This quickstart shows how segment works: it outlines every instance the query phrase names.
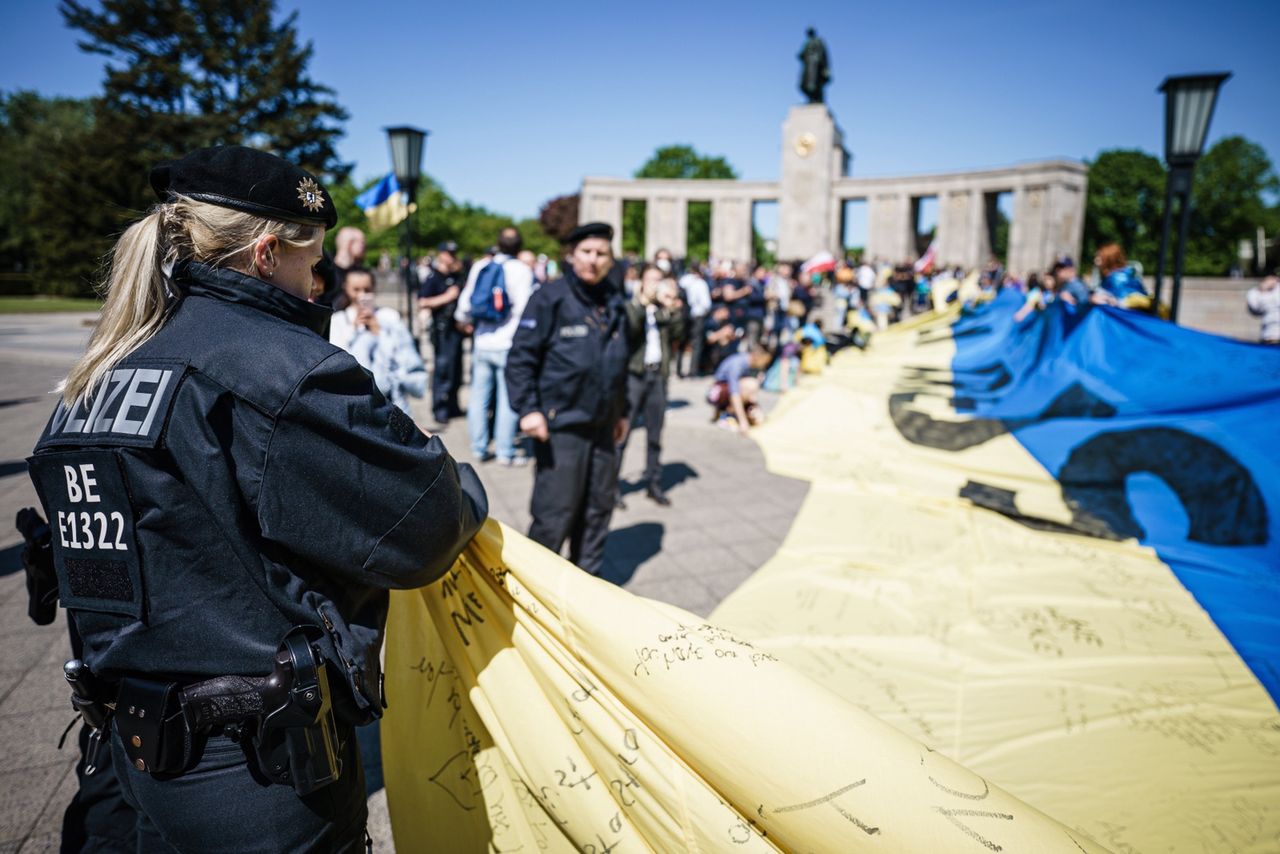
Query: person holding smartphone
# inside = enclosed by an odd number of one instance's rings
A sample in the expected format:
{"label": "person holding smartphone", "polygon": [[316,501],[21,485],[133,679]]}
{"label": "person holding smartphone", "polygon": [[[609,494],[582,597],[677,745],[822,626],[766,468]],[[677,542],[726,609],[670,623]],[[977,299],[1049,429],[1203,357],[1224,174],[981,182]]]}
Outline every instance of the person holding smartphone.
{"label": "person holding smartphone", "polygon": [[375,281],[372,271],[362,267],[353,267],[346,272],[343,288],[348,301],[347,307],[334,313],[330,326],[330,342],[351,354],[359,364],[373,375],[375,384],[385,397],[405,412],[409,412],[409,397],[422,397],[426,392],[427,376],[423,362],[411,335],[395,309],[375,306]]}

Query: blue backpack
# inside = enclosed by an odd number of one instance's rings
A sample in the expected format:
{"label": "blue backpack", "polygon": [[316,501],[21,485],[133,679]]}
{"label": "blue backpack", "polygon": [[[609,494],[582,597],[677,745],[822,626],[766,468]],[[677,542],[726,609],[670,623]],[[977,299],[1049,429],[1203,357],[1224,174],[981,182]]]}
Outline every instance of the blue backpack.
{"label": "blue backpack", "polygon": [[509,318],[511,311],[510,302],[505,285],[505,277],[502,263],[495,259],[482,268],[478,274],[470,305],[470,313],[473,322],[500,325]]}

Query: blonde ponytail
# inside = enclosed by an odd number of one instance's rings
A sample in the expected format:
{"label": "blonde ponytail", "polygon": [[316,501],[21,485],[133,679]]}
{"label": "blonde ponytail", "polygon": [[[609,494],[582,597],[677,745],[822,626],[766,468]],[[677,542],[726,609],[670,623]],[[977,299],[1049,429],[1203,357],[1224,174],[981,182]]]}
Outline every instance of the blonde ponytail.
{"label": "blonde ponytail", "polygon": [[108,272],[100,288],[106,301],[86,351],[59,388],[67,406],[98,385],[109,370],[163,327],[170,306],[179,296],[171,292],[164,271],[179,259],[189,259],[216,267],[227,267],[245,272],[251,269],[253,248],[259,238],[272,233],[284,244],[300,249],[315,237],[318,226],[271,220],[177,195],[173,200],[154,206],[143,219],[129,227],[117,242],[110,255]]}
{"label": "blonde ponytail", "polygon": [[116,363],[149,338],[162,326],[168,301],[162,264],[161,229],[162,214],[158,206],[143,219],[130,226],[119,239],[111,252],[109,272],[102,288],[106,300],[85,354],[72,369],[60,389],[68,407],[88,389],[94,388]]}

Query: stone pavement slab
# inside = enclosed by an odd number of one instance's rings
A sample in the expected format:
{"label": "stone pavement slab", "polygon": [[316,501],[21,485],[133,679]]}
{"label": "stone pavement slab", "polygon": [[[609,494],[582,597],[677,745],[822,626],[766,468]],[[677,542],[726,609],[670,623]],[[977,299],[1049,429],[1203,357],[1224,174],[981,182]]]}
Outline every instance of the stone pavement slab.
{"label": "stone pavement slab", "polygon": [[[18,564],[20,538],[11,524],[18,508],[37,503],[24,463],[55,402],[52,390],[88,339],[90,315],[0,316],[0,853],[56,850],[62,812],[75,790],[74,745],[58,752],[56,742],[72,716],[59,667],[70,651],[63,616],[50,626],[38,628],[27,619],[24,579]],[[663,482],[673,503],[664,509],[646,498],[639,480],[644,466],[645,438],[641,427],[629,443],[622,469],[626,509],[615,512],[602,575],[637,594],[665,601],[704,616],[775,552],[807,491],[806,483],[768,474],[757,444],[711,424],[703,396],[708,381],[672,379],[664,439]],[[533,467],[509,468],[473,460],[464,419],[455,419],[440,435],[457,459],[475,463],[489,495],[492,514],[520,532],[528,529]],[[380,851],[392,850],[383,791],[370,797],[370,830]],[[419,400],[410,407],[418,423],[432,430],[429,407]]]}
{"label": "stone pavement slab", "polygon": [[[807,492],[807,483],[767,473],[761,449],[751,440],[712,424],[703,397],[709,381],[672,378],[669,389],[669,406],[664,429],[663,484],[673,506],[660,507],[645,496],[641,478],[645,464],[645,434],[641,425],[628,443],[622,467],[622,490],[626,508],[614,512],[602,576],[637,594],[659,598],[705,617],[733,588],[774,554]],[[519,531],[528,531],[533,466],[507,468],[495,461],[480,464],[472,453],[464,419],[454,419],[439,434],[454,458],[474,464],[489,495],[492,515]],[[434,429],[428,404],[415,400],[411,407],[416,420],[429,430]],[[765,400],[766,409],[773,404],[772,396]],[[725,578],[738,579],[728,587]]]}

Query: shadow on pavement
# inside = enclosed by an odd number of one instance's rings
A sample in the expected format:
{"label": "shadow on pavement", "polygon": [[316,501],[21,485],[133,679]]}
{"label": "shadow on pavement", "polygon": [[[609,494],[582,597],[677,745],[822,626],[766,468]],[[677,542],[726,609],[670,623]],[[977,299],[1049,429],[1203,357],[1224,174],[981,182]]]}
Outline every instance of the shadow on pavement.
{"label": "shadow on pavement", "polygon": [[0,478],[27,472],[27,463],[22,460],[16,460],[14,461],[8,461],[0,462]]}
{"label": "shadow on pavement", "polygon": [[385,787],[381,757],[380,730],[380,721],[375,720],[372,724],[356,728],[356,737],[360,745],[361,759],[365,780],[366,798]]}
{"label": "shadow on pavement", "polygon": [[23,571],[23,567],[21,558],[21,554],[24,547],[23,543],[17,544],[0,550],[0,577],[4,577],[19,572]]}
{"label": "shadow on pavement", "polygon": [[604,564],[599,577],[620,586],[625,585],[632,577],[639,566],[657,554],[661,549],[664,525],[654,522],[644,522],[625,528],[611,531],[606,542]]}
{"label": "shadow on pavement", "polygon": [[41,396],[37,396],[0,400],[0,408],[4,408],[31,403],[36,403],[49,398],[46,394]]}
{"label": "shadow on pavement", "polygon": [[[664,463],[660,477],[660,482],[664,491],[669,491],[688,480],[699,478],[697,470],[682,462]],[[619,485],[620,492],[625,495],[643,490],[647,485],[643,479],[632,481],[620,480]]]}

